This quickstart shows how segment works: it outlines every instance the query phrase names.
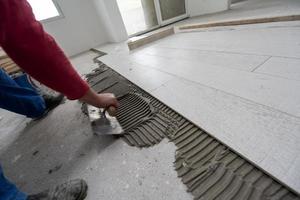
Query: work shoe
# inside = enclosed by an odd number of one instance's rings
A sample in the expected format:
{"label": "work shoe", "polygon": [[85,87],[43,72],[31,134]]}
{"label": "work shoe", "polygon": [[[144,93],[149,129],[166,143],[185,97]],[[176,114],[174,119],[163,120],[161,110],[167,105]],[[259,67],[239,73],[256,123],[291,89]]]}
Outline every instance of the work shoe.
{"label": "work shoe", "polygon": [[41,95],[44,100],[45,104],[45,109],[41,116],[40,116],[36,118],[34,118],[35,121],[38,120],[42,119],[47,116],[47,114],[61,103],[64,98],[64,95],[57,93],[59,94],[43,94]]}
{"label": "work shoe", "polygon": [[70,181],[65,183],[57,186],[51,189],[45,191],[38,194],[33,195],[29,195],[27,200],[82,200],[86,198],[87,192],[88,187],[86,182],[83,180],[72,180]]}
{"label": "work shoe", "polygon": [[43,94],[42,96],[45,102],[46,108],[45,114],[46,113],[47,113],[51,110],[58,106],[62,101],[64,99],[64,95],[60,94],[54,95],[47,94]]}

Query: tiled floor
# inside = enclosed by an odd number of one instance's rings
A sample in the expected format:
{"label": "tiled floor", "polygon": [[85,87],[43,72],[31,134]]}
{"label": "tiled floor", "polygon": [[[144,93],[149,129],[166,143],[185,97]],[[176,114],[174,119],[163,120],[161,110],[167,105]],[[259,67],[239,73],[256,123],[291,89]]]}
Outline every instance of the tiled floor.
{"label": "tiled floor", "polygon": [[244,26],[236,28],[232,27],[186,33],[177,34],[161,40],[132,52],[126,52],[126,48],[118,47],[118,51],[113,51],[113,46],[107,45],[98,49],[112,51],[109,55],[99,59],[183,115],[203,128],[217,138],[292,188],[300,192],[300,164],[299,160],[300,150],[300,86],[299,77],[300,69],[299,65],[300,55],[300,22],[287,22]]}

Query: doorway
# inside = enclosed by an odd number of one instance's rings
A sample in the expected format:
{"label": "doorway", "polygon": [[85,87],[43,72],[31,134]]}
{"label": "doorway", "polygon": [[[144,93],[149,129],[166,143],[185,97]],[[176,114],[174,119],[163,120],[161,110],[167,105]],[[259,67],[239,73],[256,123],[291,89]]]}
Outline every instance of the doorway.
{"label": "doorway", "polygon": [[133,36],[141,34],[174,22],[182,19],[187,17],[186,6],[186,0],[117,0],[118,5],[128,34],[129,36]]}

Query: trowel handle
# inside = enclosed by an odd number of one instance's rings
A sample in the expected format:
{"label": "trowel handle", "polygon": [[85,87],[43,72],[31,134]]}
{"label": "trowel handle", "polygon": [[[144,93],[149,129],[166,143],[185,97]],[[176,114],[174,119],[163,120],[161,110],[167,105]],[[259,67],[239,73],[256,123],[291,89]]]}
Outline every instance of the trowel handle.
{"label": "trowel handle", "polygon": [[107,110],[107,111],[111,117],[112,115],[113,117],[117,115],[117,111],[116,107],[112,106],[110,106]]}
{"label": "trowel handle", "polygon": [[102,115],[105,116],[105,112],[108,112],[110,116],[116,116],[116,112],[117,112],[115,107],[111,106],[109,107],[104,109]]}

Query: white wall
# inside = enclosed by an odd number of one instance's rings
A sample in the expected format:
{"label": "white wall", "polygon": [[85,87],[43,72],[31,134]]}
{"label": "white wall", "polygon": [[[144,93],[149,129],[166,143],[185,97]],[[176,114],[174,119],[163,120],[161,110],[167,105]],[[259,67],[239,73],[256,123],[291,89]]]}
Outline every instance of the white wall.
{"label": "white wall", "polygon": [[102,22],[105,26],[109,36],[109,42],[120,42],[128,39],[128,35],[126,31],[125,25],[124,25],[121,14],[118,7],[117,2],[116,0],[93,0],[94,5],[98,15]]}
{"label": "white wall", "polygon": [[228,10],[230,6],[230,0],[187,0],[187,8],[188,14],[192,17],[200,15],[218,12],[226,10]]}
{"label": "white wall", "polygon": [[54,37],[59,44],[68,56],[74,55],[80,53],[98,45],[106,43],[110,41],[109,33],[107,30],[106,26],[103,22],[99,17],[96,9],[92,1],[88,0],[56,0],[63,13],[64,18],[59,19],[52,21],[43,23],[45,30]]}

